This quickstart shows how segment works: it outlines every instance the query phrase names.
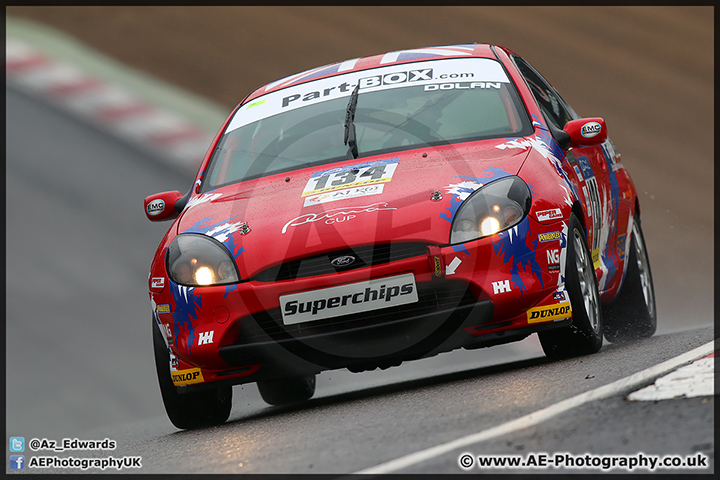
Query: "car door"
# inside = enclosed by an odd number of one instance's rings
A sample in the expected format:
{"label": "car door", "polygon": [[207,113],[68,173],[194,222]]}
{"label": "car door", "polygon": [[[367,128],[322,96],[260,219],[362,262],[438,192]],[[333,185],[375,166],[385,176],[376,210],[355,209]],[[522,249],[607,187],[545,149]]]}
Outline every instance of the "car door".
{"label": "car door", "polygon": [[[576,176],[585,201],[588,223],[588,235],[594,266],[598,272],[599,287],[602,292],[616,272],[617,259],[607,253],[613,254],[616,250],[617,225],[615,223],[618,207],[617,196],[613,190],[617,190],[617,180],[613,180],[615,176],[613,167],[619,158],[612,143],[609,139],[602,144],[591,146],[571,146],[566,152],[566,158]],[[580,117],[546,80],[531,65],[515,54],[512,59],[526,82],[543,114],[545,122],[551,127],[562,130],[567,122]]]}

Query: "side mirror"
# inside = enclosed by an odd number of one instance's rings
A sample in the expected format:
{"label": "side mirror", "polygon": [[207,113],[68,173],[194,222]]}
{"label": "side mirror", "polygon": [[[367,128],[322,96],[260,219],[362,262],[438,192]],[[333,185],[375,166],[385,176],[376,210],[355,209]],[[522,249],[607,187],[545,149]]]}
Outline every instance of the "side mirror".
{"label": "side mirror", "polygon": [[145,198],[144,203],[145,213],[148,219],[153,222],[169,220],[176,218],[185,206],[188,197],[179,191],[166,191],[149,196]]}
{"label": "side mirror", "polygon": [[583,118],[567,122],[563,130],[570,135],[571,146],[585,146],[598,145],[606,141],[608,136],[605,122],[603,118],[597,117]]}

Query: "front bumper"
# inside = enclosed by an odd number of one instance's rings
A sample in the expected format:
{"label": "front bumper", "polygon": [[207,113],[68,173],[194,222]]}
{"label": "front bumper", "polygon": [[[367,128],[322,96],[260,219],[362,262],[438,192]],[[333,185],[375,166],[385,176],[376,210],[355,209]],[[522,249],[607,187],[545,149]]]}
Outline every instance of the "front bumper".
{"label": "front bumper", "polygon": [[[508,240],[524,243],[526,253],[513,255],[507,262],[509,245],[501,235],[461,245],[428,249],[428,254],[344,272],[271,282],[251,281],[224,287],[182,287],[169,280],[164,292],[152,294],[159,322],[164,328],[173,356],[171,370],[182,372],[201,369],[203,382],[175,384],[182,390],[200,388],[204,384],[236,384],[312,374],[331,369],[346,368],[355,371],[386,367],[460,348],[476,348],[519,340],[536,331],[566,325],[571,322],[570,313],[531,320],[531,312],[545,306],[569,305],[557,265],[550,265],[550,258],[558,255],[560,242],[538,242],[538,235],[547,228]],[[419,297],[417,303],[293,325],[283,325],[278,298],[284,295],[323,289],[365,280],[396,276],[402,274],[413,274]]]}

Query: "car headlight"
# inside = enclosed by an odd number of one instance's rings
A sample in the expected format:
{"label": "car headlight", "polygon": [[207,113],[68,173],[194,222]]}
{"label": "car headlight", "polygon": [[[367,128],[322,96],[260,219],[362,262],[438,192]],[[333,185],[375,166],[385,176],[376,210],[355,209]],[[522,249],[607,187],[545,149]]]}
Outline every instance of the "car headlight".
{"label": "car headlight", "polygon": [[453,221],[450,237],[450,244],[461,243],[492,235],[512,227],[522,221],[529,211],[531,203],[531,195],[529,189],[523,180],[516,176],[508,176],[492,182],[480,188],[471,194],[460,206]]}
{"label": "car headlight", "polygon": [[215,239],[201,234],[183,234],[176,237],[170,244],[167,259],[167,270],[171,279],[180,285],[195,286],[220,285],[239,282],[239,277],[235,263],[226,248]]}

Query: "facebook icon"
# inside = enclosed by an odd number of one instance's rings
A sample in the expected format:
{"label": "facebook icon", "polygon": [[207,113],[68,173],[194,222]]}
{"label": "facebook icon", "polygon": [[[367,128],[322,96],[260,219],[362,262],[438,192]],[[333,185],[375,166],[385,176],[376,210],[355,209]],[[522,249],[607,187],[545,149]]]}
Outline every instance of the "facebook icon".
{"label": "facebook icon", "polygon": [[12,455],[9,457],[10,461],[10,469],[13,470],[24,470],[24,465],[25,461],[24,459],[24,455]]}

